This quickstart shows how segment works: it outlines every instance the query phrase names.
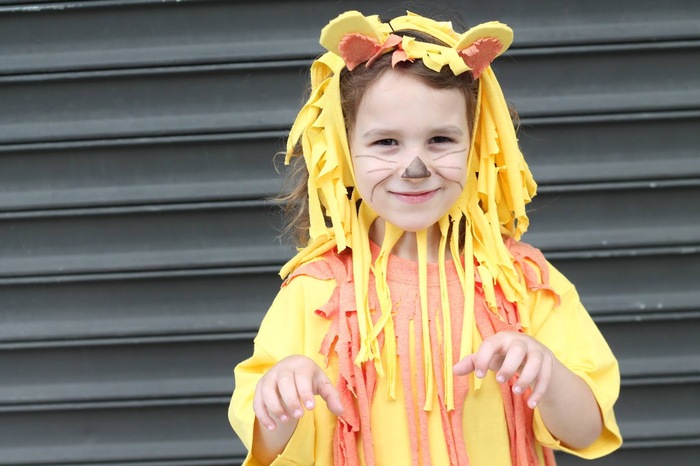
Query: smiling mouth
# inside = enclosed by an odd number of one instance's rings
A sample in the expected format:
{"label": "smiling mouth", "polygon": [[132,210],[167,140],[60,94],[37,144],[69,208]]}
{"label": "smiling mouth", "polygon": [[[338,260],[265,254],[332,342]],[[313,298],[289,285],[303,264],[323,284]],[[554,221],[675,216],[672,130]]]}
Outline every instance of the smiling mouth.
{"label": "smiling mouth", "polygon": [[434,190],[425,191],[417,192],[391,192],[391,194],[397,198],[401,202],[409,204],[419,204],[428,201],[438,192],[438,188]]}

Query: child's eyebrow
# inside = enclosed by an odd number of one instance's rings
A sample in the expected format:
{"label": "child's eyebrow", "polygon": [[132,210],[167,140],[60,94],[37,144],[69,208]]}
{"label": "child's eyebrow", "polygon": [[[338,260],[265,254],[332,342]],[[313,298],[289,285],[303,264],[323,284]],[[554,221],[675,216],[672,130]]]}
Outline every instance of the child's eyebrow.
{"label": "child's eyebrow", "polygon": [[[364,138],[383,138],[392,137],[401,132],[397,130],[380,128],[376,128],[368,131],[361,136]],[[431,129],[431,132],[436,134],[459,135],[463,135],[464,133],[458,126],[454,125],[449,125],[445,126],[442,126]]]}
{"label": "child's eyebrow", "polygon": [[394,136],[399,132],[395,130],[379,128],[375,128],[368,131],[361,136],[364,138],[383,138]]}
{"label": "child's eyebrow", "polygon": [[446,134],[459,135],[463,135],[464,133],[458,126],[452,125],[447,125],[449,126],[438,127],[434,129],[433,130],[434,133]]}

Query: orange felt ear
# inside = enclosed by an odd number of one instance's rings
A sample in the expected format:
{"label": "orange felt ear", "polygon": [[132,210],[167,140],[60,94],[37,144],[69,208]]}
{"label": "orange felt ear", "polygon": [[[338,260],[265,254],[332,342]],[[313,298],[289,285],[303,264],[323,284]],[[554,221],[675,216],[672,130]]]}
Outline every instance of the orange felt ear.
{"label": "orange felt ear", "polygon": [[377,15],[369,16],[365,16],[361,13],[357,11],[349,11],[340,15],[329,23],[321,30],[320,44],[329,51],[340,55],[338,48],[342,39],[349,34],[359,34],[381,44],[391,32],[390,26],[383,24]]}
{"label": "orange felt ear", "polygon": [[348,70],[352,71],[356,66],[369,60],[376,55],[381,53],[382,49],[382,45],[372,38],[359,34],[354,33],[345,35],[338,44],[338,51],[345,63]]}
{"label": "orange felt ear", "polygon": [[469,47],[458,52],[472,71],[471,72],[474,79],[478,78],[481,74],[502,51],[503,45],[499,39],[491,37],[478,39]]}

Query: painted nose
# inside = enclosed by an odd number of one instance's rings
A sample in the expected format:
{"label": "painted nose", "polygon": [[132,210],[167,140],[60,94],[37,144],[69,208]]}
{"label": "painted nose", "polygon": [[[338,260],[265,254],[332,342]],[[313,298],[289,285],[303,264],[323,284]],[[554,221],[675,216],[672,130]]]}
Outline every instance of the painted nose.
{"label": "painted nose", "polygon": [[415,180],[427,178],[431,176],[431,173],[426,166],[417,155],[408,166],[405,170],[401,176],[401,178],[406,179],[410,179]]}

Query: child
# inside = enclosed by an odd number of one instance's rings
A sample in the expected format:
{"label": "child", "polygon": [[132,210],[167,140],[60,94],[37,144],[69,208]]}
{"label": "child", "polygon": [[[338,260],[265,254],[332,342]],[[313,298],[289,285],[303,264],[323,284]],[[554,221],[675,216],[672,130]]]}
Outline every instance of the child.
{"label": "child", "polygon": [[344,465],[554,465],[553,448],[591,459],[611,452],[622,443],[612,409],[620,387],[616,359],[582,305],[573,286],[534,248],[517,240],[529,225],[524,207],[535,193],[535,184],[518,148],[512,121],[489,63],[512,43],[512,30],[497,22],[485,23],[459,35],[446,24],[411,14],[383,23],[378,18],[347,11],[323,29],[320,42],[328,51],[311,66],[312,94],[289,134],[288,157],[305,161],[297,190],[288,199],[297,214],[293,227],[301,229],[303,249],[280,272],[287,279],[260,327],[253,356],[236,367],[236,385],[229,412],[230,421],[250,452],[245,464]]}

